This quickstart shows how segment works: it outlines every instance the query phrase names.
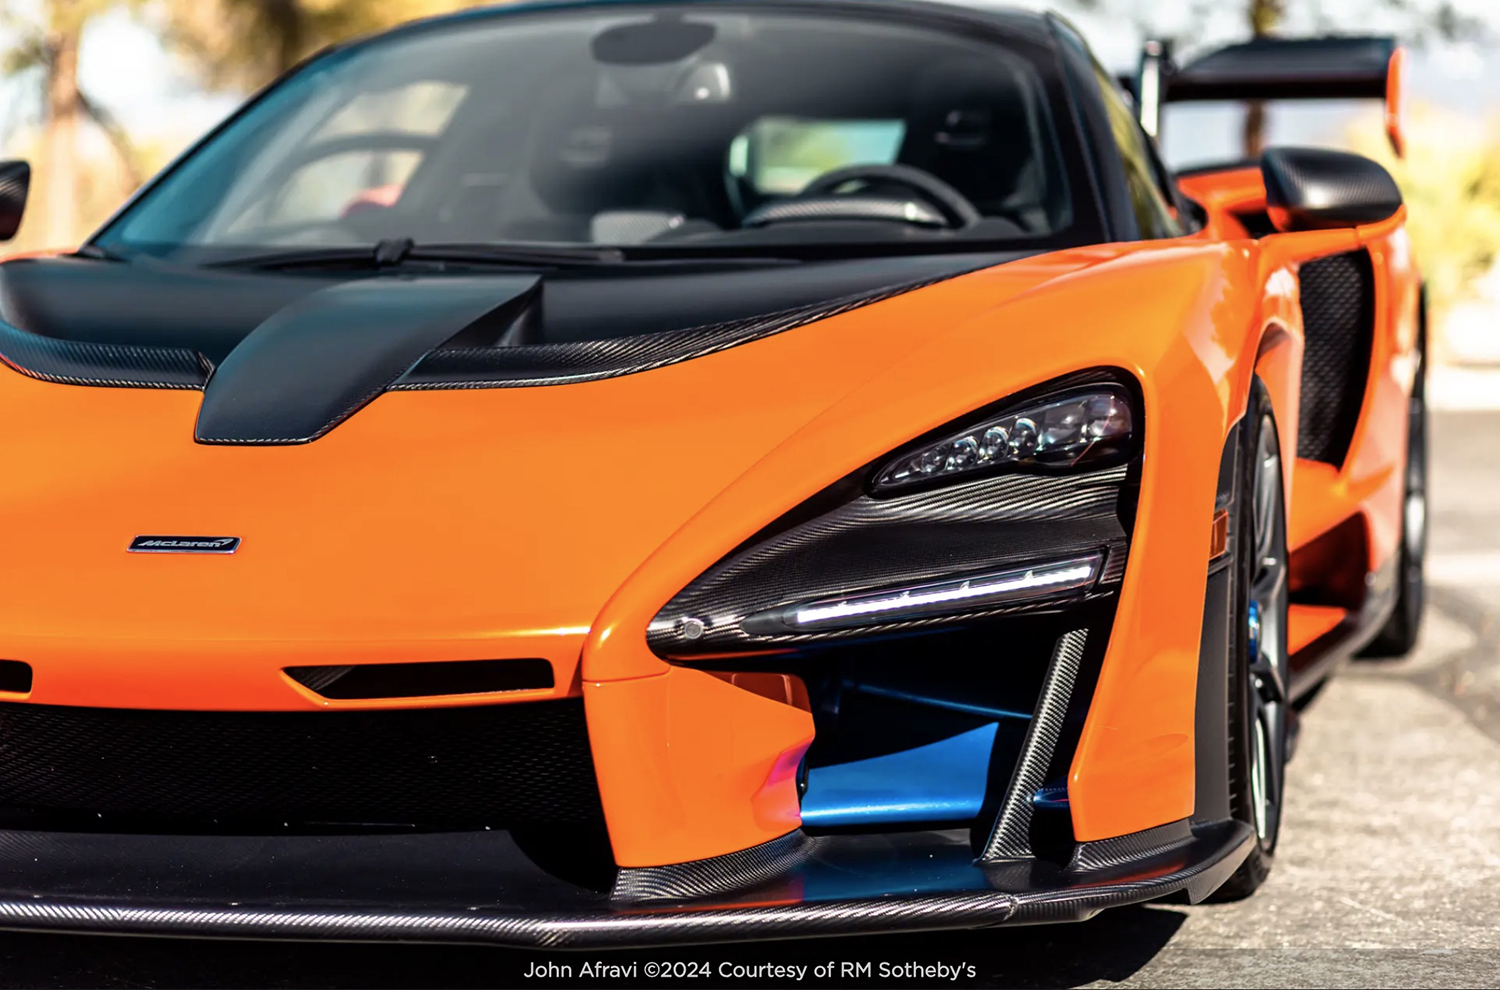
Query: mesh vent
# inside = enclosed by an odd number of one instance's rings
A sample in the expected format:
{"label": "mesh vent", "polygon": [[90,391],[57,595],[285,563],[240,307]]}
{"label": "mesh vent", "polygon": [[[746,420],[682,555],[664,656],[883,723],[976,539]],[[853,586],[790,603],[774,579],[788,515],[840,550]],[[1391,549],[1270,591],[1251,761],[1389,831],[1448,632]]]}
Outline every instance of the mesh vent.
{"label": "mesh vent", "polygon": [[198,712],[101,709],[0,703],[0,805],[33,811],[99,813],[172,821],[255,824],[375,823],[494,827],[596,820],[600,810],[581,701],[572,699],[466,708],[346,712]]}
{"label": "mesh vent", "polygon": [[1342,464],[1356,427],[1368,377],[1373,330],[1373,272],[1368,252],[1358,251],[1310,261],[1301,267],[1301,305],[1304,323],[1305,345],[1302,376],[1298,456],[1338,466]]}

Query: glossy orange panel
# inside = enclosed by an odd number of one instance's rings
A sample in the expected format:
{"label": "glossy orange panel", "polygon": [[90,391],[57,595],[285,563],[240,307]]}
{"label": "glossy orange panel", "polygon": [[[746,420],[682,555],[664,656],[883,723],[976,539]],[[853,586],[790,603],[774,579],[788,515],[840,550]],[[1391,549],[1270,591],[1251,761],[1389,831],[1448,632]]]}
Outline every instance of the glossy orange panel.
{"label": "glossy orange panel", "polygon": [[[0,537],[0,655],[31,661],[37,670],[32,699],[43,703],[154,708],[294,709],[328,705],[292,687],[279,671],[289,664],[544,657],[553,662],[558,693],[575,685],[584,639],[601,607],[633,571],[707,502],[830,404],[919,342],[922,319],[953,322],[990,305],[990,296],[954,284],[658,372],[568,387],[387,393],[314,444],[277,447],[203,446],[192,441],[199,392],[72,386],[41,382],[0,367],[0,418],[28,429],[0,431],[0,508],[10,522]],[[131,538],[146,533],[234,535],[244,542],[228,556],[126,553]],[[474,704],[492,699],[469,697],[421,703]],[[817,374],[787,374],[797,366],[818,367]],[[655,673],[661,663],[648,656],[640,665]],[[989,279],[991,292],[1013,278]]]}
{"label": "glossy orange panel", "polygon": [[1405,49],[1398,47],[1392,54],[1389,60],[1387,74],[1387,84],[1384,111],[1384,124],[1388,139],[1397,157],[1404,157],[1406,152],[1406,108],[1407,104],[1406,65],[1407,57]]}
{"label": "glossy orange panel", "polygon": [[1292,604],[1288,611],[1288,651],[1294,654],[1316,641],[1320,637],[1336,628],[1348,614],[1346,610],[1331,606]]}
{"label": "glossy orange panel", "polygon": [[1418,323],[1421,283],[1405,228],[1389,223],[1361,229],[1361,240],[1371,253],[1375,276],[1376,330],[1372,348],[1370,373],[1360,419],[1341,472],[1345,488],[1335,495],[1352,511],[1362,512],[1368,527],[1372,567],[1379,568],[1394,560],[1400,543],[1409,399],[1418,365]]}
{"label": "glossy orange panel", "polygon": [[[1399,540],[1401,483],[1397,471],[1404,458],[1406,429],[1404,419],[1416,363],[1417,317],[1421,278],[1412,257],[1403,209],[1388,221],[1355,229],[1276,235],[1260,239],[1267,299],[1262,319],[1287,329],[1298,342],[1284,393],[1271,386],[1283,432],[1285,463],[1292,463],[1295,412],[1298,405],[1294,379],[1300,371],[1301,327],[1294,277],[1301,262],[1363,246],[1370,251],[1376,279],[1376,318],[1368,388],[1357,431],[1342,470],[1308,476],[1300,466],[1295,476],[1308,478],[1307,490],[1295,492],[1297,481],[1289,476],[1290,545],[1295,549],[1357,512],[1363,515],[1371,530],[1375,566],[1390,561]],[[1238,168],[1190,176],[1179,181],[1184,192],[1206,207],[1212,236],[1233,237],[1245,235],[1234,214],[1265,208],[1265,192],[1258,168]],[[1290,292],[1277,291],[1278,284],[1290,287]]]}
{"label": "glossy orange panel", "polygon": [[[1349,458],[1338,474],[1343,479],[1332,514],[1366,513],[1373,533],[1382,526],[1388,552],[1399,529],[1399,478],[1406,429],[1395,418],[1404,417],[1410,377],[1400,381],[1404,352],[1409,363],[1417,281],[1401,227],[1404,212],[1386,223],[1356,230],[1271,235],[1254,243],[1261,299],[1259,307],[1217,311],[1222,335],[1256,347],[1231,368],[1204,361],[1205,369],[1216,374],[1224,410],[1231,420],[1240,414],[1250,366],[1267,381],[1279,422],[1285,465],[1295,464],[1302,330],[1295,271],[1305,261],[1365,245],[1371,249],[1377,273],[1377,319],[1371,366],[1371,384]],[[1180,782],[1181,763],[1171,763],[1173,772],[1151,779],[1138,768],[1148,761],[1160,769],[1176,746],[1166,738],[1149,741],[1144,730],[1131,740],[1124,729],[1127,699],[1146,704],[1148,690],[1166,698],[1183,689],[1181,681],[1153,684],[1144,667],[1126,684],[1128,668],[1114,665],[1114,648],[1121,635],[1137,638],[1129,626],[1139,605],[1130,600],[1132,587],[1128,579],[1111,648],[1075,760],[1070,788],[1075,831],[1080,838],[1102,838],[1144,828],[1152,817],[1167,822],[1169,794]],[[1256,206],[1258,176],[1246,171],[1215,188],[1208,182],[1198,191],[1221,209],[1247,210]],[[1314,484],[1301,491],[1301,472],[1288,470],[1285,477],[1294,533],[1308,515],[1329,511]],[[1152,544],[1160,494],[1143,485],[1141,517],[1137,524],[1136,545]],[[1182,725],[1180,710],[1168,711],[1159,699],[1153,712],[1162,728]],[[1174,810],[1188,815],[1192,802],[1180,799]],[[1162,417],[1148,417],[1148,439]],[[1147,481],[1151,478],[1149,439]]]}
{"label": "glossy orange panel", "polygon": [[807,711],[811,711],[811,703],[804,681],[795,675],[758,671],[743,671],[725,672],[711,671],[712,675],[732,685],[763,697]]}
{"label": "glossy orange panel", "polygon": [[814,735],[812,716],[806,710],[733,685],[711,673],[671,667],[660,675],[614,682],[587,682],[583,690],[593,752],[615,859],[622,866],[650,866],[704,858],[766,842],[796,829],[800,823],[796,770]]}
{"label": "glossy orange panel", "polygon": [[1263,210],[1265,206],[1265,189],[1261,173],[1257,167],[1245,167],[1219,172],[1201,173],[1180,178],[1178,184],[1183,193],[1204,207],[1207,217],[1205,228],[1198,236],[1207,240],[1229,240],[1245,238],[1249,235],[1237,214]]}
{"label": "glossy orange panel", "polygon": [[[584,656],[584,679],[595,680],[648,676],[666,669],[664,662],[634,647],[645,639],[646,624],[669,598],[724,554],[770,522],[841,477],[928,430],[1013,391],[1003,381],[1034,382],[1063,374],[1080,366],[1063,353],[1044,353],[1040,373],[1001,373],[989,364],[966,364],[949,375],[913,375],[913,368],[941,367],[954,328],[967,329],[976,338],[955,341],[953,346],[992,350],[1002,345],[1046,352],[1039,335],[1028,345],[1025,333],[1002,333],[995,323],[977,318],[1008,299],[1027,299],[1050,279],[1060,279],[1114,255],[1099,249],[1085,249],[1037,258],[980,272],[825,321],[816,331],[787,334],[678,367],[709,374],[701,365],[721,361],[726,380],[750,373],[786,379],[786,367],[847,368],[857,363],[868,368],[874,353],[883,353],[876,370],[796,430],[708,503],[655,551],[606,604],[592,630]],[[749,363],[748,354],[766,350],[777,344],[780,371],[772,373]],[[806,390],[829,391],[826,381],[805,381]]]}
{"label": "glossy orange panel", "polygon": [[[1088,836],[1133,831],[1184,816],[1193,799],[1192,731],[1199,615],[1179,602],[1202,599],[1206,571],[1205,540],[1211,526],[1218,459],[1231,406],[1242,401],[1255,349],[1246,339],[1260,302],[1249,252],[1201,243],[1090,248],[1026,262],[961,279],[965,291],[987,293],[995,307],[943,331],[939,322],[912,317],[932,329],[919,347],[849,393],[787,439],[705,506],[645,562],[602,611],[585,647],[584,676],[587,682],[649,676],[665,667],[640,646],[650,617],[682,586],[757,529],[833,481],[924,432],[1031,385],[1089,366],[1123,367],[1143,381],[1146,452],[1137,540],[1144,549],[1131,558],[1114,636],[1074,769],[1072,792],[1075,822]],[[830,325],[826,343],[834,349],[856,343]],[[629,812],[621,810],[610,819],[613,830]],[[1029,275],[1034,281],[1025,291],[1013,291]],[[886,320],[907,320],[892,310]]]}
{"label": "glossy orange panel", "polygon": [[[1203,534],[1211,526],[1218,457],[1228,425],[1239,416],[1253,369],[1268,375],[1276,404],[1290,420],[1283,439],[1290,464],[1294,445],[1300,330],[1294,269],[1301,260],[1354,247],[1355,231],[1277,235],[1243,248],[1188,239],[1174,244],[1099,247],[1060,253],[959,279],[950,290],[989,294],[995,306],[934,336],[813,418],[708,503],[641,565],[603,609],[585,647],[584,677],[591,681],[651,676],[666,667],[641,647],[647,621],[679,588],[760,527],[830,483],[912,437],[963,415],[966,411],[1080,367],[1114,365],[1139,376],[1145,393],[1146,454],[1136,544],[1104,666],[1073,766],[1069,787],[1076,833],[1082,838],[1102,838],[1148,828],[1190,814],[1193,798],[1193,714],[1200,615],[1176,603],[1202,599],[1205,568]],[[885,318],[827,326],[825,359],[856,342],[842,331],[873,333],[911,319],[894,304],[922,296],[918,293],[865,311]],[[625,829],[639,808],[613,808],[611,830]],[[981,356],[1003,353],[1006,360],[987,365]]]}

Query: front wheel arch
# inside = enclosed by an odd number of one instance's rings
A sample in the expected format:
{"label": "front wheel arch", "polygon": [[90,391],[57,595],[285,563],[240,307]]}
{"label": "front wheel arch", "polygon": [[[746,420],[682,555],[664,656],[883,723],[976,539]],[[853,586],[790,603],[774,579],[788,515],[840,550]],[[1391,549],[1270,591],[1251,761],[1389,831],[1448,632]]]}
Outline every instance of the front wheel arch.
{"label": "front wheel arch", "polygon": [[[1268,876],[1276,847],[1284,805],[1290,678],[1287,647],[1288,569],[1283,447],[1269,390],[1258,376],[1252,382],[1245,413],[1235,432],[1233,475],[1229,503],[1229,604],[1223,629],[1225,650],[1223,693],[1217,697],[1226,710],[1219,722],[1226,734],[1221,746],[1224,800],[1218,809],[1255,829],[1256,839],[1248,858],[1213,898],[1232,901],[1252,894]],[[1205,696],[1205,705],[1217,702]]]}

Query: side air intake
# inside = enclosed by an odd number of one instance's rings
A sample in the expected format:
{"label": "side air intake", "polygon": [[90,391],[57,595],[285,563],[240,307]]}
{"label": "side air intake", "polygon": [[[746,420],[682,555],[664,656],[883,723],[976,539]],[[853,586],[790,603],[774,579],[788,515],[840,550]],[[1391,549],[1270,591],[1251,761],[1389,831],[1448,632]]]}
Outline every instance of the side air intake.
{"label": "side air intake", "polygon": [[1310,261],[1302,266],[1300,274],[1305,343],[1297,456],[1341,467],[1356,428],[1369,374],[1374,316],[1373,270],[1368,252],[1361,250]]}

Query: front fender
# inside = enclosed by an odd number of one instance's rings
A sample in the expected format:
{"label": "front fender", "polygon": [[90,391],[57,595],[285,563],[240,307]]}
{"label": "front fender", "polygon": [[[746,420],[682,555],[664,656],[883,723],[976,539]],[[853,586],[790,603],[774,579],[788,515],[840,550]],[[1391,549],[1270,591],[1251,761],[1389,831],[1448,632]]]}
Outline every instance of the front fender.
{"label": "front fender", "polygon": [[[1190,816],[1194,799],[1193,723],[1199,634],[1219,459],[1226,432],[1239,414],[1259,344],[1263,296],[1251,247],[1183,241],[1087,248],[1013,263],[959,279],[963,293],[989,294],[995,304],[945,330],[917,292],[867,308],[863,320],[828,321],[783,337],[791,374],[808,374],[860,343],[860,323],[891,320],[928,338],[793,433],[701,510],[638,569],[605,606],[589,637],[583,657],[584,691],[605,810],[619,863],[648,866],[732,852],[783,833],[797,821],[796,793],[782,771],[806,747],[811,721],[788,717],[778,731],[746,732],[730,723],[753,716],[744,705],[728,706],[715,732],[705,732],[699,719],[660,705],[660,698],[693,696],[708,705],[719,687],[666,687],[690,673],[656,659],[645,646],[646,623],[679,589],[760,528],[828,485],[912,439],[1011,394],[1084,368],[1119,367],[1139,379],[1145,405],[1140,509],[1113,635],[1072,765],[1069,788],[1075,834],[1081,841],[1127,834]],[[694,795],[691,801],[642,801],[641,792]],[[655,691],[623,681],[662,681]],[[638,710],[630,698],[654,698]]]}

